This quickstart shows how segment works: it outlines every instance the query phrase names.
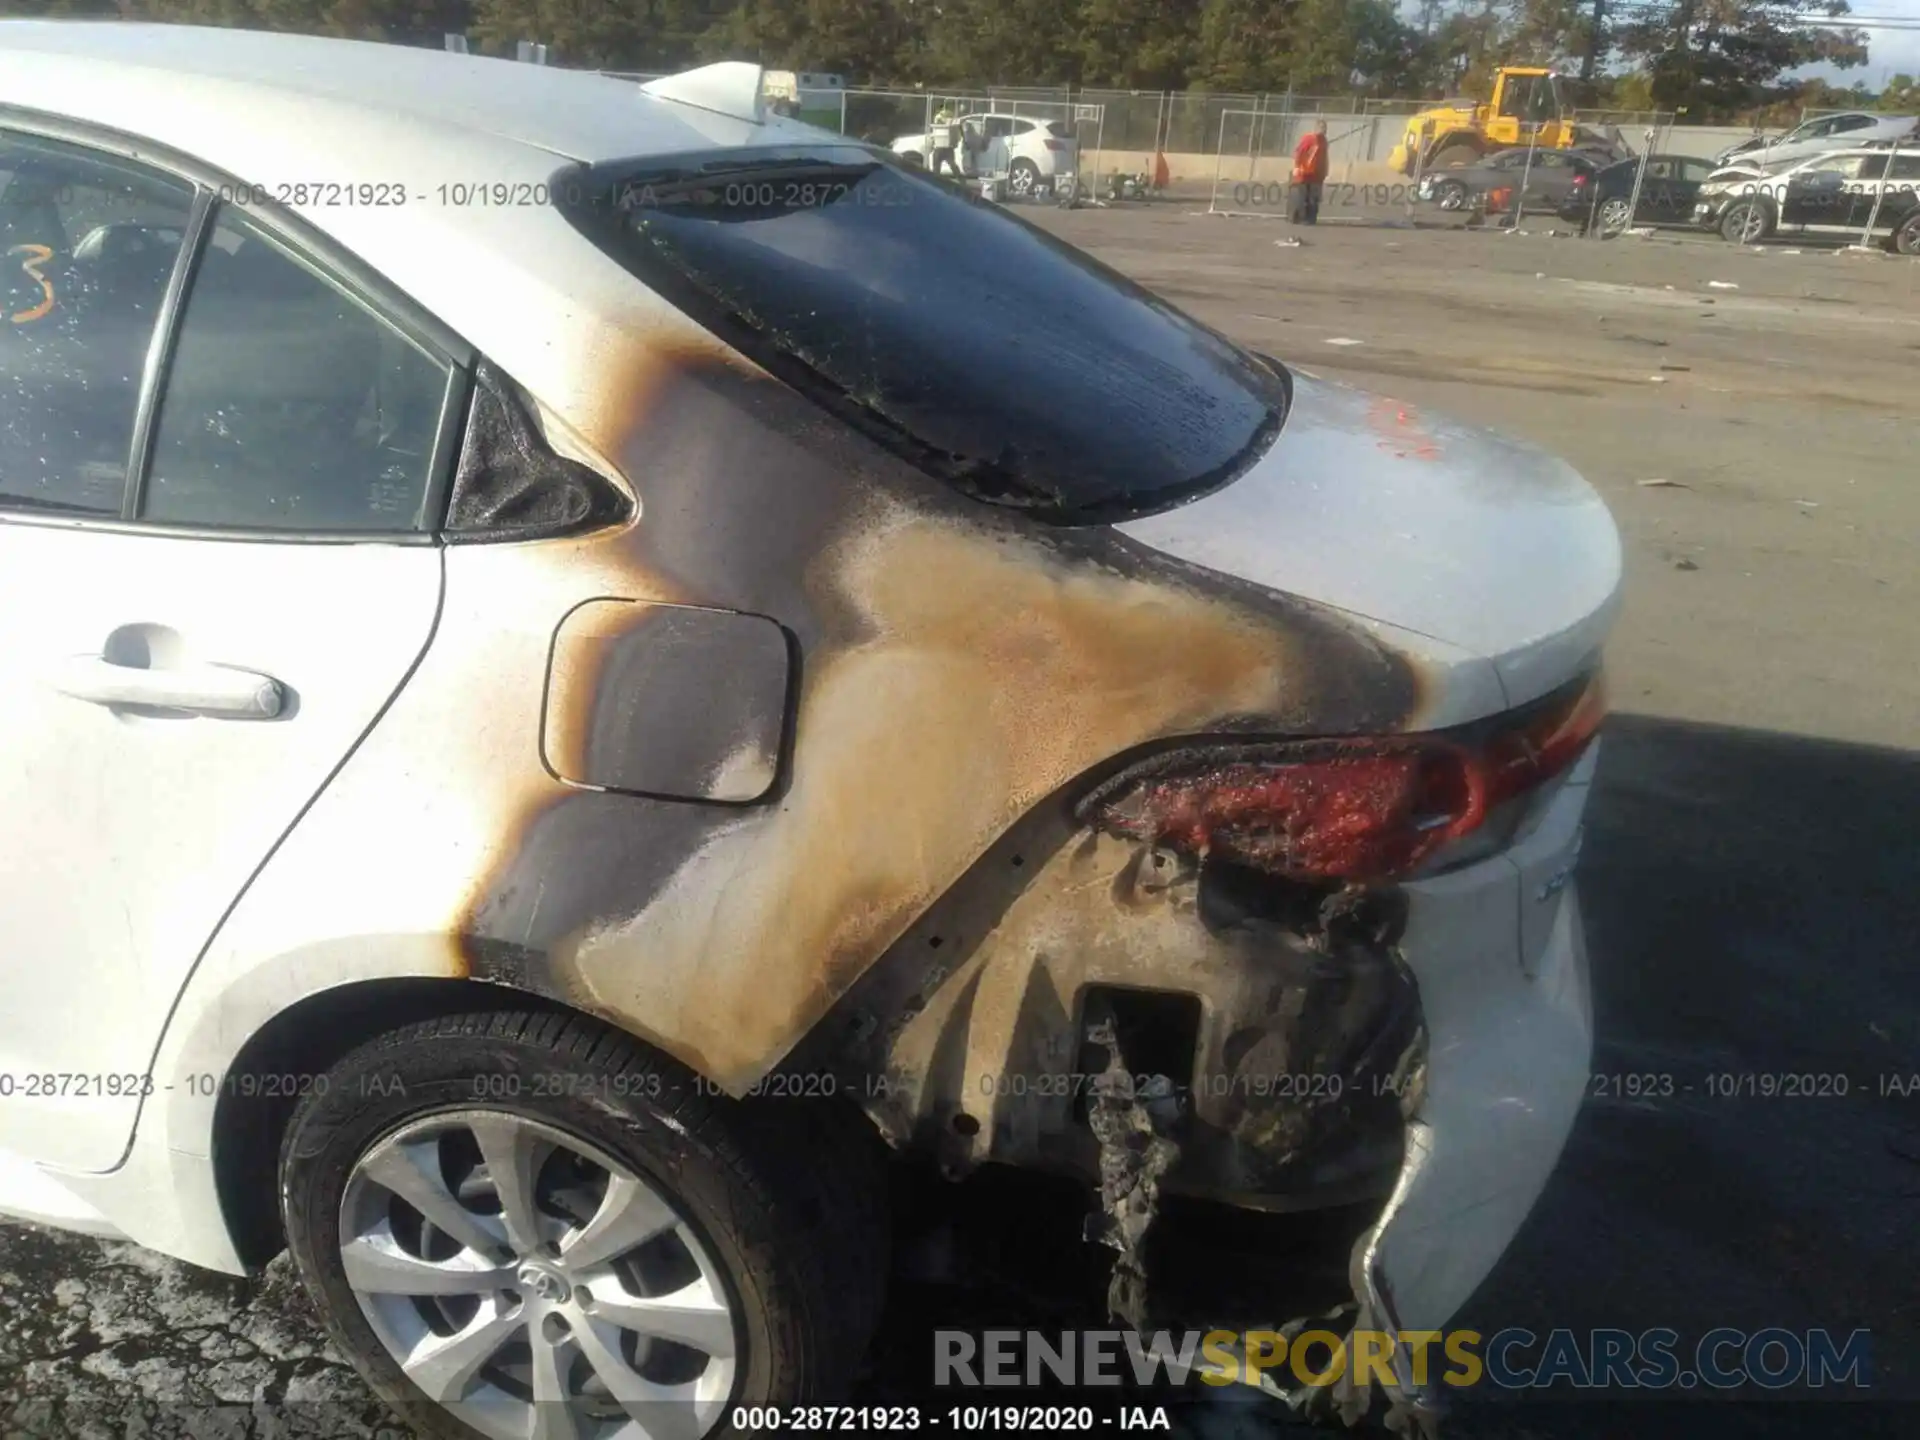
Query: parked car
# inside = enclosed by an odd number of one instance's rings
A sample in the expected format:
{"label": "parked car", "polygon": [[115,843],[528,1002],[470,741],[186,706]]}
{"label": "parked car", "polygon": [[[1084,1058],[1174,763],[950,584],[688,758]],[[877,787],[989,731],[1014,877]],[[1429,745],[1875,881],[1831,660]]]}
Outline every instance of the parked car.
{"label": "parked car", "polygon": [[[1576,179],[1559,209],[1559,217],[1596,233],[1614,235],[1634,224],[1674,226],[1692,225],[1695,200],[1700,188],[1714,172],[1711,162],[1687,156],[1655,155],[1647,156],[1643,175],[1640,159],[1626,160]],[[1638,200],[1633,197],[1636,183],[1640,186]]]}
{"label": "parked car", "polygon": [[1378,1206],[1346,1275],[1388,1332],[1440,1327],[1484,1278],[1540,1194],[1587,1090],[1592,1015],[1574,868],[1604,707],[1597,659],[1617,606],[1622,548],[1606,506],[1569,466],[1537,450],[1255,356],[1013,214],[868,147],[767,113],[758,66],[723,63],[649,83],[406,47],[224,29],[0,21],[0,224],[9,275],[0,416],[0,978],[0,1212],[137,1242],[236,1275],[288,1247],[336,1346],[416,1428],[436,1434],[709,1434],[734,1412],[842,1396],[873,1332],[885,1282],[889,1156],[958,1178],[991,1161],[1077,1180],[1092,1208],[1147,1136],[1169,1191],[1249,1207]]}
{"label": "parked car", "polygon": [[[1077,142],[1072,127],[1064,121],[1049,121],[995,112],[960,117],[960,125],[972,142],[955,155],[965,175],[1006,176],[1008,189],[1015,195],[1027,196],[1043,185],[1077,173]],[[924,133],[897,137],[889,148],[910,163],[922,165],[931,163],[931,135]]]}
{"label": "parked car", "polygon": [[1892,116],[1869,112],[1847,112],[1813,118],[1772,139],[1760,135],[1724,149],[1716,158],[1721,165],[1737,160],[1764,165],[1780,165],[1804,160],[1825,152],[1877,142],[1900,143],[1915,134],[1917,116]]}
{"label": "parked car", "polygon": [[1920,225],[1915,222],[1916,191],[1920,189],[1920,147],[1896,149],[1873,147],[1819,156],[1763,175],[1719,177],[1701,189],[1694,208],[1693,223],[1738,243],[1755,243],[1776,235],[1860,237],[1869,227],[1899,254],[1920,254]]}
{"label": "parked car", "polygon": [[1476,163],[1437,170],[1424,174],[1416,190],[1418,199],[1435,203],[1443,210],[1456,211],[1466,208],[1474,197],[1500,188],[1517,188],[1525,177],[1525,209],[1556,209],[1579,177],[1590,175],[1607,161],[1598,151],[1533,149],[1531,166],[1528,161],[1529,149],[1523,146],[1498,151]]}

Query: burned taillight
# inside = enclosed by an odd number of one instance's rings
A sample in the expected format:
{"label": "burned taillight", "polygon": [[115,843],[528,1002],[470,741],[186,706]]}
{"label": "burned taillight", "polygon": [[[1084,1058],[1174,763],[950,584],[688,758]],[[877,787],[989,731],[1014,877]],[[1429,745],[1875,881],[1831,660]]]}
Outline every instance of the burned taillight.
{"label": "burned taillight", "polygon": [[1594,737],[1606,708],[1598,676],[1581,685],[1488,724],[1444,734],[1215,747],[1169,752],[1119,774],[1082,801],[1080,818],[1100,829],[1193,856],[1217,858],[1299,880],[1363,882],[1405,875],[1483,825],[1490,814],[1571,766]]}
{"label": "burned taillight", "polygon": [[1070,148],[1070,142],[1059,139],[1050,138],[1042,140],[1043,145],[1048,151],[1061,152]]}

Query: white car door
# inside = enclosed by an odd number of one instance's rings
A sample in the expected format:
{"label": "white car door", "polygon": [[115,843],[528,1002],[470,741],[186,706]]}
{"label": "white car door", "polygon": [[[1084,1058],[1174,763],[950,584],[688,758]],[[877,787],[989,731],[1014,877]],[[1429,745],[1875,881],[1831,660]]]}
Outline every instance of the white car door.
{"label": "white car door", "polygon": [[1005,175],[1010,168],[1011,160],[1009,142],[1014,123],[1013,119],[1007,116],[989,115],[983,120],[986,145],[980,161],[981,173],[987,175]]}
{"label": "white car door", "polygon": [[[108,153],[0,131],[0,236],[6,243],[8,313],[0,345],[0,683],[0,937],[0,1152],[75,1170],[111,1169],[123,1157],[162,1027],[198,956],[257,869],[381,713],[429,642],[439,602],[442,563],[427,526],[446,466],[456,369],[417,322],[396,326],[237,211],[217,208],[163,368],[148,357],[151,336],[182,284],[175,258],[197,210],[192,186]],[[313,876],[319,886],[352,886],[352,874]]]}

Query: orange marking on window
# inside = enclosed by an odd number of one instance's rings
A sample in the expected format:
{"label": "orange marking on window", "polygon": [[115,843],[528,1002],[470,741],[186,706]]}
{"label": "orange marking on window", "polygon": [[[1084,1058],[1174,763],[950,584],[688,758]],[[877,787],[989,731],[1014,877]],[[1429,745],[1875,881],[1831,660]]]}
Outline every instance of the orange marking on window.
{"label": "orange marking on window", "polygon": [[22,261],[22,270],[40,285],[44,300],[37,306],[10,316],[11,324],[25,324],[40,319],[51,313],[55,305],[55,293],[52,285],[38,268],[53,258],[54,251],[48,246],[37,244],[24,244],[11,247],[8,252],[9,257],[24,254],[29,257]]}

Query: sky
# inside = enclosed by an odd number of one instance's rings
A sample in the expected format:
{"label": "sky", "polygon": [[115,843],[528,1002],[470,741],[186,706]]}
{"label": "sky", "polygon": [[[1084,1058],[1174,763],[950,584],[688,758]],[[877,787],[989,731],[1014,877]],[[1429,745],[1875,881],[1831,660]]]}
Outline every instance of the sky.
{"label": "sky", "polygon": [[[1869,29],[1869,57],[1866,66],[1842,70],[1827,66],[1809,67],[1800,74],[1824,79],[1841,86],[1863,83],[1870,91],[1880,91],[1891,74],[1920,75],[1920,28],[1908,30]],[[1920,22],[1920,0],[1850,0],[1853,10],[1865,17],[1901,17]]]}

